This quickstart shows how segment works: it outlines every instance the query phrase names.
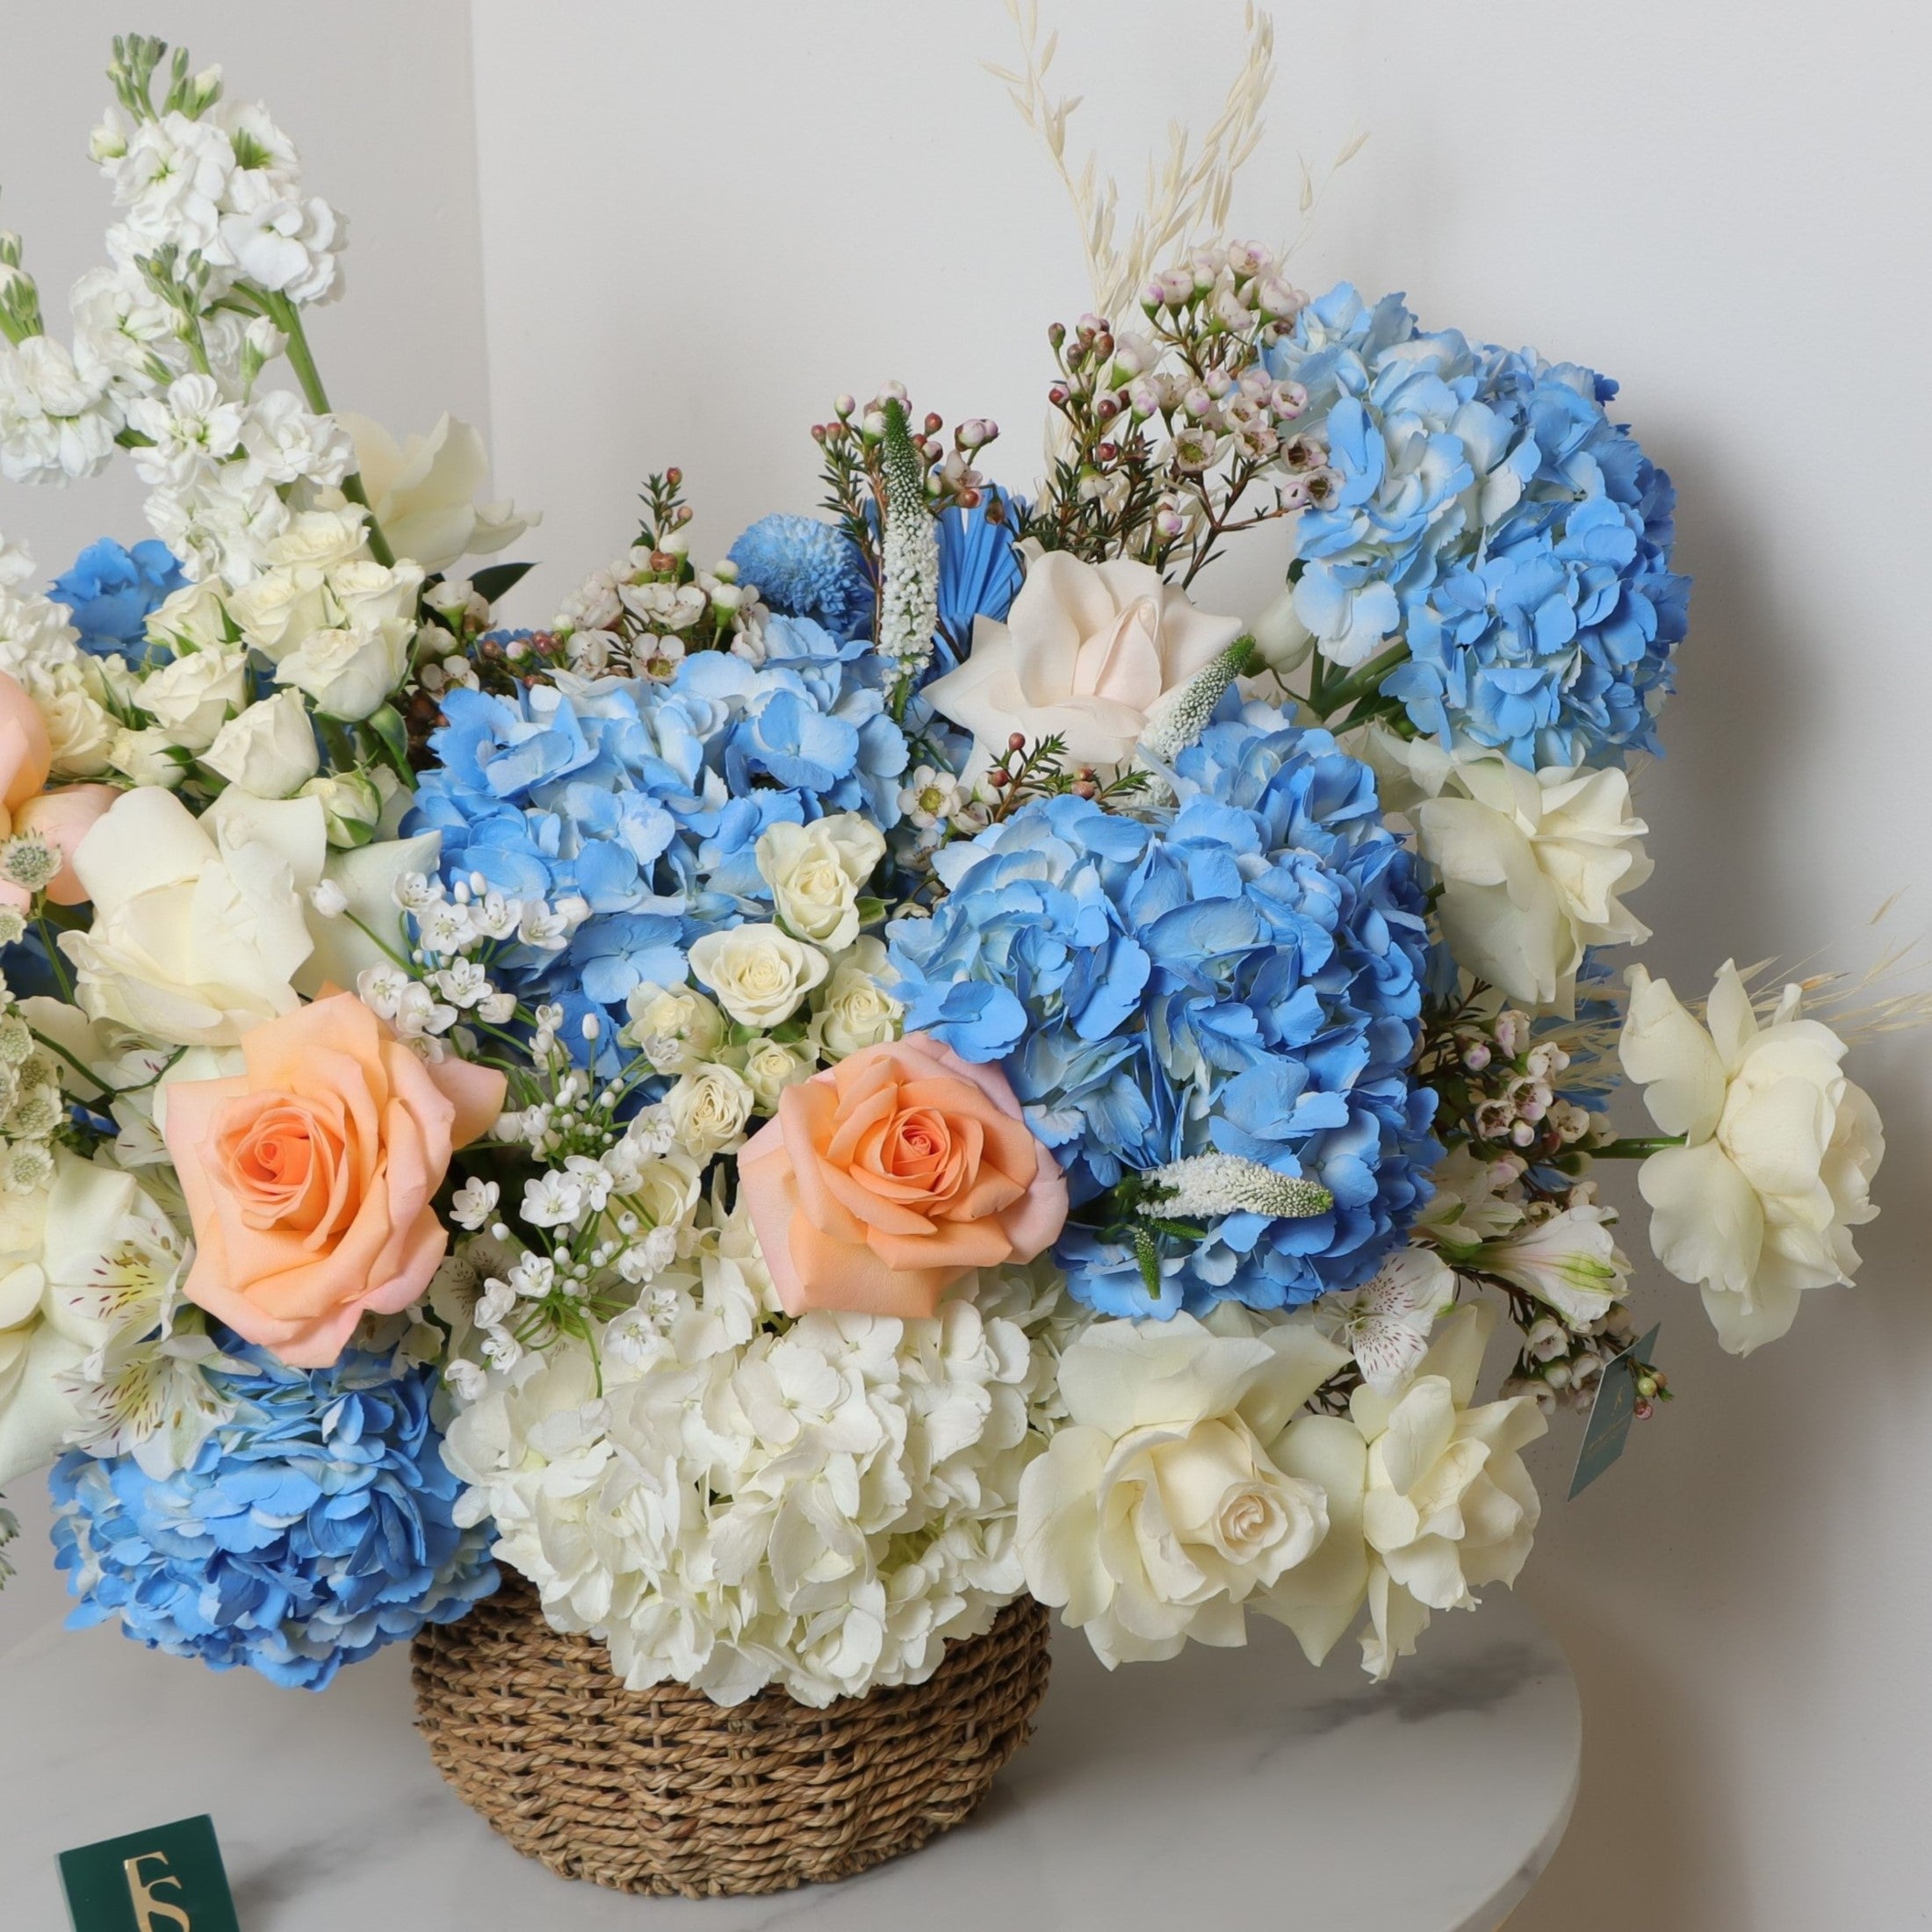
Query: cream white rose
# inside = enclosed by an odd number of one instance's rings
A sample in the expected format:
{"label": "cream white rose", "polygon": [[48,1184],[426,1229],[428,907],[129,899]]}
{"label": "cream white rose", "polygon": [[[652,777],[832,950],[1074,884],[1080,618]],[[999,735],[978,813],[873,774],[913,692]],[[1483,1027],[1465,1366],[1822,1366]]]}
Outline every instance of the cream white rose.
{"label": "cream white rose", "polygon": [[1361,1639],[1365,1668],[1378,1679],[1388,1676],[1397,1657],[1411,1654],[1432,1609],[1474,1608],[1473,1585],[1514,1581],[1530,1551],[1541,1505],[1518,1452],[1546,1431],[1546,1423],[1528,1396],[1473,1407],[1486,1343],[1496,1319],[1493,1305],[1466,1305],[1444,1321],[1411,1379],[1392,1395],[1358,1387],[1347,1418],[1309,1416],[1296,1420],[1274,1453],[1283,1470],[1321,1485],[1327,1498],[1330,1535],[1310,1562],[1286,1575],[1256,1604],[1293,1628],[1311,1660],[1319,1662],[1366,1603],[1370,1615]]}
{"label": "cream white rose", "polygon": [[1586,948],[1640,942],[1650,934],[1617,897],[1642,884],[1653,869],[1640,840],[1647,827],[1633,814],[1626,775],[1615,769],[1550,768],[1532,773],[1497,757],[1445,758],[1431,774],[1437,794],[1410,808],[1420,848],[1444,881],[1439,916],[1444,936],[1458,965],[1521,1002],[1568,1013],[1573,1008],[1575,974]]}
{"label": "cream white rose", "polygon": [[47,726],[51,753],[51,771],[55,778],[85,779],[97,777],[109,768],[111,749],[119,727],[117,719],[101,704],[95,688],[98,674],[80,661],[68,661],[45,667],[28,681],[28,688]]}
{"label": "cream white rose", "polygon": [[112,769],[125,775],[135,786],[172,788],[180,785],[188,768],[174,753],[178,749],[169,733],[156,725],[136,730],[125,727],[116,732],[110,744],[108,762]]}
{"label": "cream white rose", "polygon": [[805,825],[782,822],[770,826],[756,842],[756,862],[770,889],[777,918],[797,936],[833,953],[844,950],[859,936],[858,899],[884,852],[886,840],[877,828],[856,814],[841,812]]}
{"label": "cream white rose", "polygon": [[780,1094],[789,1086],[811,1077],[818,1069],[818,1056],[811,1044],[788,1043],[768,1037],[753,1042],[744,1053],[740,1069],[753,1094],[757,1112],[768,1117],[775,1114]]}
{"label": "cream white rose", "polygon": [[837,960],[818,998],[808,1032],[825,1060],[836,1061],[870,1046],[900,1037],[905,1006],[886,990],[896,977],[884,945],[875,938],[861,938]]}
{"label": "cream white rose", "polygon": [[1084,1631],[1103,1663],[1173,1656],[1188,1639],[1227,1647],[1244,1642],[1244,1605],[1311,1557],[1329,1532],[1328,1503],[1322,1487],[1284,1470],[1271,1453],[1292,1416],[1348,1357],[1302,1320],[1280,1323],[1257,1333],[1217,1333],[1185,1313],[1164,1323],[1097,1322],[1067,1345],[1058,1373],[1069,1420],[1020,1478],[1018,1546],[1029,1590]]}
{"label": "cream white rose", "polygon": [[976,617],[971,651],[962,667],[927,685],[925,694],[940,712],[974,734],[973,775],[981,772],[1018,732],[1031,740],[1060,735],[1071,763],[1114,768],[1131,761],[1152,717],[1242,633],[1239,620],[1202,613],[1150,566],[1121,559],[1092,566],[1065,552],[1033,551],[1024,585],[1004,622]]}
{"label": "cream white rose", "polygon": [[153,1040],[194,1047],[230,1047],[255,1025],[288,1012],[327,982],[351,986],[361,970],[384,955],[349,918],[324,919],[310,907],[309,893],[325,876],[340,887],[349,909],[374,930],[394,914],[390,889],[402,871],[434,871],[441,842],[435,833],[329,855],[321,806],[312,798],[266,802],[232,786],[198,819],[169,791],[146,786],[123,794],[83,840],[72,862],[95,910],[91,927],[62,934],[61,948],[76,970],[76,1002],[91,1019],[116,1023]]}
{"label": "cream white rose", "polygon": [[233,640],[217,580],[206,580],[178,588],[146,618],[145,635],[149,641],[177,652],[225,649]]}
{"label": "cream white rose", "polygon": [[263,799],[283,799],[295,792],[317,773],[321,759],[306,702],[299,692],[285,691],[250,706],[224,725],[201,759],[205,765],[248,793]]}
{"label": "cream white rose", "polygon": [[702,935],[690,948],[688,955],[692,974],[714,992],[726,1013],[738,1023],[763,1030],[777,1026],[790,1017],[804,997],[825,979],[829,965],[822,951],[797,941],[773,925],[747,925]]}
{"label": "cream white rose", "polygon": [[248,697],[247,652],[237,650],[207,650],[179,656],[148,677],[140,688],[139,703],[177,745],[198,753],[210,746],[226,721],[243,708]]}
{"label": "cream white rose", "polygon": [[393,617],[365,627],[313,631],[277,664],[276,682],[306,692],[321,715],[350,722],[368,717],[381,707],[407,675],[414,642],[414,625],[408,619]]}
{"label": "cream white rose", "polygon": [[660,1073],[678,1074],[710,1057],[724,1039],[724,1020],[717,1006],[703,994],[688,987],[667,989],[647,980],[631,991],[626,1001],[630,1020],[625,1034],[653,1069]]}
{"label": "cream white rose", "polygon": [[703,1063],[680,1077],[665,1096],[662,1104],[681,1149],[703,1159],[735,1145],[741,1138],[754,1106],[753,1089],[736,1070],[720,1063]]}
{"label": "cream white rose", "polygon": [[1789,984],[1769,1023],[1762,1023],[1734,963],[1727,962],[1718,975],[1701,1026],[1663,981],[1634,966],[1620,1049],[1625,1071],[1643,1086],[1646,1107],[1664,1133],[1684,1135],[1686,1144],[1652,1154],[1640,1169],[1639,1187],[1653,1212],[1650,1243],[1659,1260],[1676,1279],[1701,1286],[1705,1308],[1726,1349],[1741,1355],[1787,1332],[1805,1290],[1850,1280],[1859,1264],[1849,1230],[1877,1215],[1868,1189],[1885,1154],[1882,1125],[1871,1099],[1840,1070],[1846,1045],[1828,1026],[1803,1017],[1801,988]]}

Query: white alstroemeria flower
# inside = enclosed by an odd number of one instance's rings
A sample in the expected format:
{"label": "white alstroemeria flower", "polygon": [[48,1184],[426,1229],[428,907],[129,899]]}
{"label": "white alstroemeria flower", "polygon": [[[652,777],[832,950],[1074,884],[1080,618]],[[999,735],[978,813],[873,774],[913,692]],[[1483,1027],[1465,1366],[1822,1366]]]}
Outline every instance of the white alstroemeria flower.
{"label": "white alstroemeria flower", "polygon": [[1421,851],[1440,875],[1445,888],[1438,910],[1444,936],[1458,965],[1525,1004],[1568,1013],[1574,1006],[1575,974],[1586,948],[1640,942],[1650,935],[1618,898],[1644,883],[1653,868],[1640,842],[1647,825],[1631,813],[1628,778],[1618,769],[1549,768],[1532,773],[1497,757],[1434,753],[1419,746],[1414,763],[1436,792],[1410,809]]}
{"label": "white alstroemeria flower", "polygon": [[1350,1351],[1368,1385],[1379,1394],[1390,1395],[1399,1388],[1426,1353],[1430,1335],[1438,1316],[1453,1303],[1456,1276],[1430,1248],[1412,1246],[1395,1250],[1361,1288],[1318,1304],[1323,1316],[1335,1321],[1337,1338]]}
{"label": "white alstroemeria flower", "polygon": [[1226,1647],[1244,1642],[1244,1604],[1310,1558],[1330,1529],[1323,1489],[1288,1472],[1275,1458],[1292,1417],[1347,1357],[1305,1321],[1288,1321],[1253,1334],[1216,1333],[1185,1313],[1164,1323],[1097,1322],[1066,1347],[1058,1373],[1069,1420],[1020,1479],[1018,1546],[1028,1587],[1041,1601],[1060,1606],[1106,1664],[1176,1655],[1188,1638]]}
{"label": "white alstroemeria flower", "polygon": [[1499,1277],[1557,1310],[1573,1328],[1584,1328],[1602,1318],[1624,1294],[1631,1266],[1610,1231],[1618,1216],[1613,1208],[1582,1204],[1523,1223],[1512,1233],[1481,1244],[1466,1265]]}
{"label": "white alstroemeria flower", "polygon": [[1119,559],[1096,566],[1063,551],[1042,552],[1034,547],[1025,581],[1004,622],[977,617],[970,653],[960,667],[927,685],[925,694],[941,713],[972,732],[976,744],[968,779],[983,773],[1017,731],[1031,739],[1062,736],[1070,764],[1112,768],[1129,762],[1157,710],[1232,644],[1243,630],[1238,619],[1204,613],[1149,566]]}
{"label": "white alstroemeria flower", "polygon": [[428,573],[444,570],[465,554],[487,554],[501,550],[537,519],[517,515],[512,503],[476,501],[488,474],[487,454],[480,435],[473,427],[444,415],[428,436],[411,436],[400,445],[385,429],[366,418],[344,413],[338,420],[355,442],[357,465],[374,515],[398,557],[414,559]]}
{"label": "white alstroemeria flower", "polygon": [[1489,1161],[1477,1158],[1467,1147],[1458,1147],[1446,1155],[1430,1175],[1434,1192],[1414,1224],[1414,1232],[1458,1261],[1482,1243],[1509,1234],[1523,1219],[1523,1206],[1506,1193],[1522,1177],[1525,1164],[1519,1157],[1503,1156]]}
{"label": "white alstroemeria flower", "polygon": [[1885,1150],[1880,1118],[1867,1094],[1840,1071],[1846,1045],[1828,1026],[1803,1017],[1801,988],[1789,984],[1769,1023],[1762,1023],[1734,963],[1727,961],[1718,975],[1701,1026],[1668,984],[1633,967],[1620,1052],[1626,1073],[1645,1087],[1645,1105],[1663,1132],[1683,1135],[1687,1144],[1653,1154],[1640,1169],[1639,1186],[1652,1211],[1652,1250],[1674,1277],[1701,1287],[1706,1309],[1726,1349],[1742,1355],[1789,1330],[1805,1290],[1852,1280],[1859,1261],[1849,1230],[1876,1216],[1868,1189]]}

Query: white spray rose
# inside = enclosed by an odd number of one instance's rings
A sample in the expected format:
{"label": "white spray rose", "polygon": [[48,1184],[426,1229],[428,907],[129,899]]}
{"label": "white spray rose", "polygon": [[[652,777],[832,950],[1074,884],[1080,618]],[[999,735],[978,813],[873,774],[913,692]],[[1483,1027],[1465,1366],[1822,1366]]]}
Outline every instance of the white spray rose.
{"label": "white spray rose", "polygon": [[28,688],[47,726],[52,758],[52,774],[58,778],[97,778],[110,767],[112,746],[120,726],[95,694],[99,674],[80,661],[68,661],[45,668],[29,681]]}
{"label": "white spray rose", "polygon": [[773,925],[747,925],[703,934],[688,948],[692,973],[715,993],[725,1012],[739,1023],[762,1030],[787,1020],[807,994],[825,979],[829,965],[823,953],[790,937]]}
{"label": "white spray rose", "polygon": [[754,1090],[735,1069],[720,1063],[703,1063],[681,1076],[665,1096],[662,1105],[672,1123],[679,1147],[703,1158],[734,1146],[741,1138],[754,1106]]}
{"label": "white spray rose", "polygon": [[1132,760],[1153,716],[1242,634],[1239,620],[1202,613],[1150,566],[1118,559],[1096,566],[1063,551],[1042,552],[1033,546],[1026,580],[1005,621],[976,617],[970,653],[960,667],[927,685],[925,694],[940,712],[973,733],[973,774],[984,770],[1017,731],[1033,740],[1056,734],[1064,738],[1069,762],[1113,768]]}
{"label": "white spray rose", "polygon": [[1293,1416],[1347,1355],[1299,1319],[1254,1334],[1217,1333],[1184,1313],[1165,1323],[1097,1322],[1067,1345],[1058,1372],[1068,1421],[1020,1478],[1018,1546],[1030,1590],[1084,1631],[1103,1663],[1174,1656],[1188,1639],[1224,1646],[1244,1642],[1244,1604],[1309,1559],[1329,1531],[1328,1503],[1322,1487],[1284,1470],[1272,1455]]}
{"label": "white spray rose", "polygon": [[[358,771],[315,775],[299,787],[300,796],[315,797],[323,806],[329,844],[339,848],[365,846],[375,834],[384,814],[385,800],[375,782],[365,773]],[[285,693],[282,697],[295,704],[302,703],[299,694]]]}
{"label": "white spray rose", "polygon": [[808,1032],[825,1058],[834,1061],[900,1035],[905,1006],[885,989],[897,978],[883,943],[874,938],[861,938],[837,960],[818,998]]}
{"label": "white spray rose", "polygon": [[854,813],[840,813],[804,825],[782,821],[769,827],[756,842],[757,868],[771,889],[776,915],[794,934],[833,953],[849,947],[859,935],[858,899],[885,850],[885,840],[876,827]]}
{"label": "white spray rose", "polygon": [[177,588],[146,620],[145,635],[149,641],[178,652],[224,649],[232,640],[219,584],[207,580]]}
{"label": "white spray rose", "polygon": [[1803,1017],[1801,988],[1789,984],[1769,1024],[1762,1024],[1735,964],[1727,961],[1718,975],[1701,1026],[1668,984],[1633,967],[1620,1052],[1626,1072],[1645,1087],[1645,1105],[1662,1130],[1685,1135],[1686,1145],[1654,1153],[1640,1169],[1640,1188],[1653,1211],[1651,1242],[1655,1255],[1676,1278],[1701,1286],[1707,1311],[1726,1349],[1743,1354],[1789,1330],[1804,1290],[1850,1280],[1859,1263],[1849,1230],[1876,1216],[1868,1189],[1885,1154],[1881,1121],[1868,1095],[1840,1071],[1846,1045],[1830,1027]]}
{"label": "white spray rose", "polygon": [[110,742],[108,762],[112,768],[124,775],[136,786],[171,789],[180,784],[188,768],[175,753],[177,749],[170,734],[157,725],[137,730],[124,728],[118,730]]}
{"label": "white spray rose", "polygon": [[1653,868],[1639,840],[1647,827],[1631,813],[1628,780],[1620,770],[1551,768],[1533,773],[1498,758],[1457,755],[1433,768],[1438,793],[1411,808],[1420,848],[1445,882],[1439,912],[1444,936],[1457,963],[1519,1001],[1568,1013],[1574,1005],[1575,977],[1586,948],[1640,942],[1650,934],[1618,899],[1646,881]]}
{"label": "white spray rose", "polygon": [[724,1039],[724,1021],[717,1006],[703,994],[687,986],[669,990],[647,980],[631,991],[626,1001],[630,1020],[625,1034],[658,1073],[680,1074],[710,1057]]}
{"label": "white spray rose", "polygon": [[140,704],[169,734],[174,743],[198,753],[211,746],[225,722],[247,703],[247,652],[234,650],[206,650],[178,657],[147,678],[140,688]]}
{"label": "white spray rose", "polygon": [[401,683],[408,669],[414,641],[415,627],[407,618],[392,618],[366,627],[327,629],[312,631],[278,663],[275,681],[306,692],[323,716],[347,721],[363,720],[376,712]]}
{"label": "white spray rose", "polygon": [[263,799],[283,799],[294,793],[318,772],[320,754],[305,700],[299,692],[285,691],[250,706],[224,725],[201,759],[205,765],[246,792]]}
{"label": "white spray rose", "polygon": [[741,1071],[754,1097],[757,1112],[768,1117],[776,1114],[779,1098],[785,1088],[808,1078],[818,1071],[818,1056],[810,1043],[789,1044],[768,1037],[753,1042],[744,1053]]}

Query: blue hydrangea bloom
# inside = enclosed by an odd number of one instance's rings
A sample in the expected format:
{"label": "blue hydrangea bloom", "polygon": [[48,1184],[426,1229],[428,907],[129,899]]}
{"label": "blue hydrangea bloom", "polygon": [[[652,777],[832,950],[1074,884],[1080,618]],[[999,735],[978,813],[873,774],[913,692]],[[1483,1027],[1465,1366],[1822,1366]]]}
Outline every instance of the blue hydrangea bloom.
{"label": "blue hydrangea bloom", "polygon": [[1023,581],[1024,573],[1016,548],[1017,534],[1028,510],[1026,501],[998,486],[987,486],[978,504],[970,509],[949,508],[937,519],[940,545],[939,620],[931,677],[957,667],[970,651],[975,617],[982,615],[1004,621]]}
{"label": "blue hydrangea bloom", "polygon": [[839,528],[811,516],[780,514],[761,518],[739,537],[727,553],[744,580],[757,585],[762,601],[777,614],[816,621],[840,640],[869,635],[875,593],[861,551]]}
{"label": "blue hydrangea bloom", "polygon": [[245,1664],[284,1686],[322,1690],[341,1669],[433,1623],[452,1622],[498,1586],[487,1525],[459,1529],[452,1515],[460,1486],[445,1467],[429,1412],[431,1373],[420,1367],[394,1377],[389,1358],[350,1351],[328,1370],[296,1370],[230,1337],[224,1352],[247,1368],[213,1378],[235,1408],[184,1470],[162,1479],[148,1475],[133,1458],[64,1454],[50,1474],[56,1559],[80,1604],[68,1618],[71,1627],[119,1619],[124,1633],[152,1648],[199,1659],[218,1670]]}
{"label": "blue hydrangea bloom", "polygon": [[179,562],[162,542],[147,538],[128,548],[108,537],[90,544],[51,587],[50,596],[68,607],[82,647],[95,655],[120,655],[139,665],[149,655],[144,630],[148,615],[187,581]]}
{"label": "blue hydrangea bloom", "polygon": [[[939,859],[950,891],[932,919],[896,921],[890,936],[909,1027],[928,1030],[970,1060],[1001,1062],[1038,1137],[1058,1152],[1077,1210],[1056,1255],[1077,1296],[1113,1315],[1166,1315],[1231,1298],[1261,1308],[1294,1305],[1365,1280],[1428,1198],[1434,1096],[1412,1080],[1427,943],[1422,897],[1409,854],[1381,826],[1373,775],[1323,732],[1294,730],[1277,710],[1229,699],[1214,725],[1177,761],[1178,805],[1142,823],[1070,796],[1036,802]],[[1294,1221],[1230,1215],[1166,1265],[1161,1294],[1150,1295],[1130,1248],[1079,1210],[1133,1171],[1208,1150],[1235,1154],[1325,1185],[1336,1198],[1330,1213]]]}
{"label": "blue hydrangea bloom", "polygon": [[1467,340],[1457,331],[1422,332],[1398,295],[1369,308],[1346,284],[1308,306],[1269,359],[1273,372],[1308,388],[1309,427],[1326,437],[1340,485],[1332,504],[1301,518],[1295,610],[1336,661],[1359,666],[1400,636],[1410,655],[1381,684],[1423,732],[1493,747],[1524,766],[1619,763],[1631,749],[1658,750],[1653,719],[1672,685],[1674,652],[1687,626],[1688,580],[1670,570],[1675,490],[1632,436],[1604,413],[1618,386],[1590,370]]}
{"label": "blue hydrangea bloom", "polygon": [[407,829],[440,831],[444,873],[451,881],[477,873],[509,897],[530,899],[580,896],[593,911],[562,955],[512,947],[492,968],[519,993],[616,1012],[642,980],[677,984],[685,977],[685,948],[704,931],[772,917],[768,890],[755,865],[755,840],[770,824],[856,811],[884,830],[898,820],[898,779],[908,762],[905,736],[884,707],[880,662],[865,638],[841,642],[811,620],[775,617],[766,627],[763,666],[715,650],[692,654],[666,683],[609,679],[570,690],[535,684],[514,699],[452,689],[441,701],[448,722],[430,740],[440,767],[423,776]]}

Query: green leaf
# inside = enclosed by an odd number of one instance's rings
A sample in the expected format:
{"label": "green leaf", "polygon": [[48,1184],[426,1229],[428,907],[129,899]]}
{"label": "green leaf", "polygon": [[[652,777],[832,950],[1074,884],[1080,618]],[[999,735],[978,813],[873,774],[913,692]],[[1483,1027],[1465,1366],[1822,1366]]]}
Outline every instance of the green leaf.
{"label": "green leaf", "polygon": [[529,562],[511,562],[487,566],[474,573],[470,580],[473,591],[493,605],[519,582],[535,566]]}
{"label": "green leaf", "polygon": [[393,704],[386,704],[366,720],[384,755],[406,785],[414,786],[415,775],[409,765],[407,732],[403,719]]}

